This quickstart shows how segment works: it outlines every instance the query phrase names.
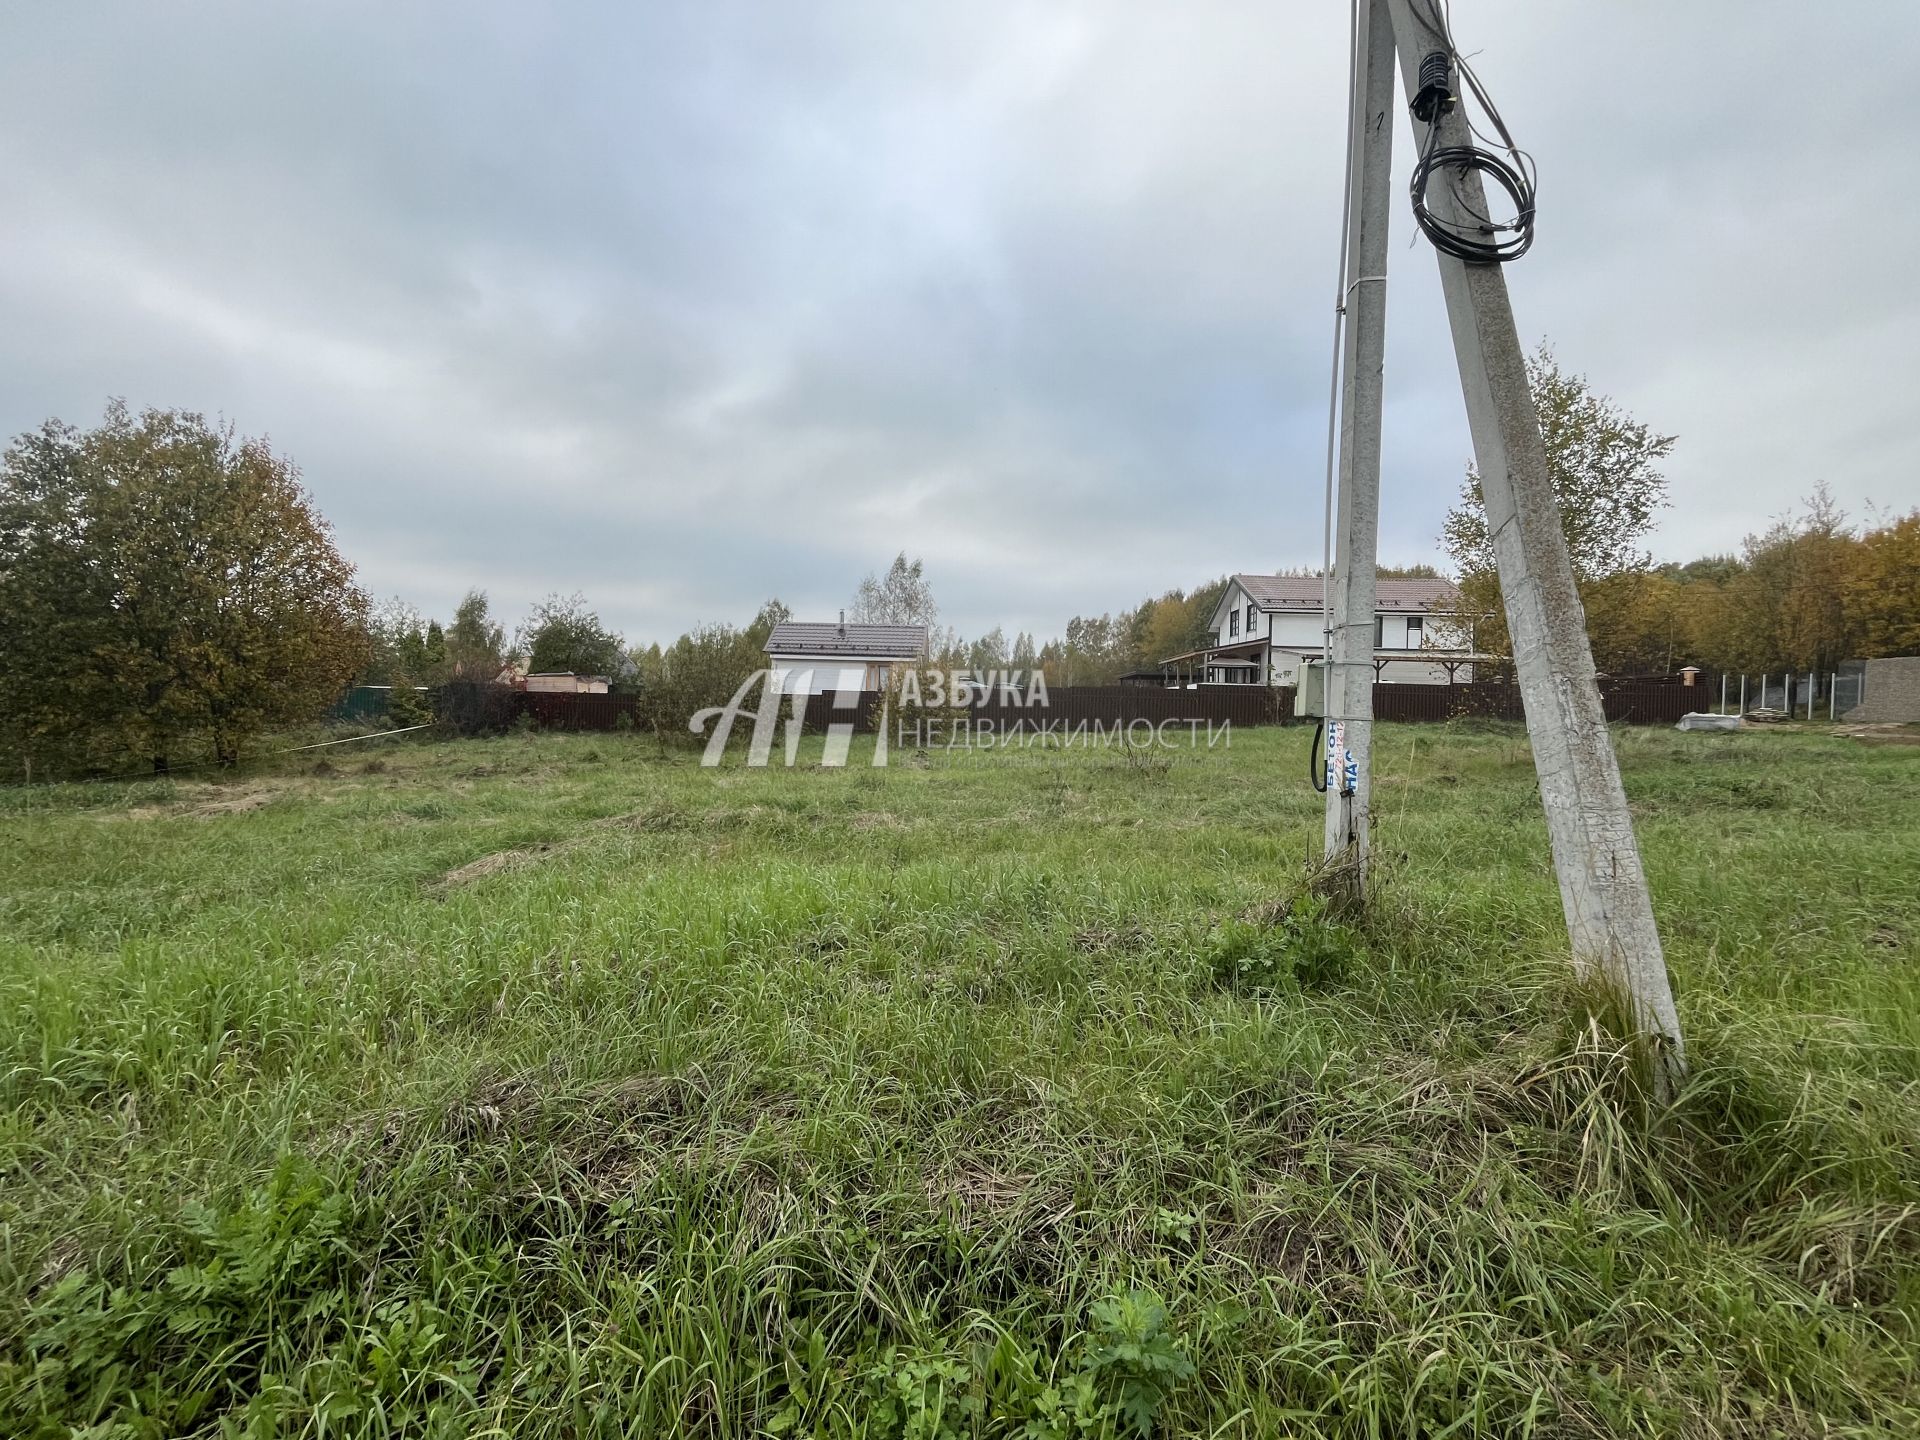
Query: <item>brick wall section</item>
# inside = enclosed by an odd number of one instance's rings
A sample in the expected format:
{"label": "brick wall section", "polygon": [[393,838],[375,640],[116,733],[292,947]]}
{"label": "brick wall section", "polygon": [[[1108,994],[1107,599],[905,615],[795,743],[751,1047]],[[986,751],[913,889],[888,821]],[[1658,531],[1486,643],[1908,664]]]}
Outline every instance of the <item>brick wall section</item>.
{"label": "brick wall section", "polygon": [[1920,656],[1869,660],[1865,662],[1863,701],[1840,717],[1849,722],[1880,723],[1920,723]]}

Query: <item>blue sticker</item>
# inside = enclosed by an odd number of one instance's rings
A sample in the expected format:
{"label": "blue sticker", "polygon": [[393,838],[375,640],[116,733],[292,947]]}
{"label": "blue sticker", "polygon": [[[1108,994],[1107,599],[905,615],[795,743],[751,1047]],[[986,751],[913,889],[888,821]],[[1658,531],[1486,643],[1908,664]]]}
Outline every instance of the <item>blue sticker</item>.
{"label": "blue sticker", "polygon": [[1345,721],[1330,721],[1326,727],[1326,783],[1329,788],[1336,788],[1336,775],[1341,779],[1336,789],[1343,795],[1351,795],[1357,791],[1358,773],[1357,759],[1345,743]]}

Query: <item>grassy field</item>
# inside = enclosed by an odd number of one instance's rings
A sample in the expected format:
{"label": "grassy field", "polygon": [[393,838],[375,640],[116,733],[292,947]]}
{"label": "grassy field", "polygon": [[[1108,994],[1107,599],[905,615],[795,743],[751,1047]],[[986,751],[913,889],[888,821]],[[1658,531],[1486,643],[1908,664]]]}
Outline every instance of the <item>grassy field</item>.
{"label": "grassy field", "polygon": [[355,751],[232,779],[0,791],[0,1434],[1017,1436],[1914,1435],[1920,1422],[1920,751],[1803,734],[1618,734],[1696,1070],[1676,1105],[1659,1112],[1573,1000],[1529,753],[1518,729],[1386,726],[1379,757],[1380,898],[1363,927],[1334,926],[1299,896],[1318,823],[1301,730],[1254,732],[1162,765],[1097,751],[899,756],[888,769],[708,770],[637,738],[531,736]]}

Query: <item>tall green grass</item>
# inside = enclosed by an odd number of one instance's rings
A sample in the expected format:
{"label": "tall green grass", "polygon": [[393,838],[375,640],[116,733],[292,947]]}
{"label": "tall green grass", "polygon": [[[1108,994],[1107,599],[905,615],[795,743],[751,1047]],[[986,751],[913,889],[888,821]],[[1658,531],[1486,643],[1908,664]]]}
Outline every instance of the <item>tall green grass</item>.
{"label": "tall green grass", "polygon": [[899,755],[888,769],[707,770],[644,739],[537,736],[418,746],[232,780],[0,791],[0,1433],[28,1435],[1332,1435],[1853,1435],[1920,1433],[1920,755],[1805,734],[1618,736],[1696,1070],[1674,1105],[1661,1108],[1573,990],[1529,754],[1517,728],[1386,727],[1379,751],[1380,894],[1365,921],[1335,926],[1301,892],[1317,822],[1298,731],[1251,732],[1159,768],[1098,751]]}

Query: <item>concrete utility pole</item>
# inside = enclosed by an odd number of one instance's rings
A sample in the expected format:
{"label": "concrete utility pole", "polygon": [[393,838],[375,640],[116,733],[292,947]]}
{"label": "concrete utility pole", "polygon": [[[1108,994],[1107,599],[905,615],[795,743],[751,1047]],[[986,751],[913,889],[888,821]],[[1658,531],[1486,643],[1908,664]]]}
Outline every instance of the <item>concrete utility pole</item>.
{"label": "concrete utility pole", "polygon": [[1332,875],[1357,899],[1364,890],[1370,819],[1373,664],[1386,293],[1394,98],[1394,40],[1386,0],[1359,0],[1355,59],[1363,75],[1354,95],[1353,152],[1348,201],[1352,227],[1342,301],[1345,309],[1337,545],[1333,570],[1325,695],[1327,776],[1324,847]]}
{"label": "concrete utility pole", "polygon": [[[1683,1042],[1658,932],[1610,737],[1524,361],[1500,264],[1471,262],[1436,251],[1576,973],[1599,980],[1625,1006],[1638,1033],[1652,1042],[1663,1085],[1685,1073]],[[1327,858],[1357,847],[1364,858],[1372,667],[1355,665],[1360,624],[1371,661],[1384,282],[1350,287],[1342,453],[1340,562],[1336,568],[1335,650],[1328,676],[1328,730],[1339,716],[1360,766],[1351,797],[1328,794]],[[1432,0],[1362,0],[1365,119],[1357,134],[1352,213],[1361,227],[1350,269],[1351,280],[1384,273],[1386,223],[1373,202],[1386,168],[1389,124],[1373,125],[1380,99],[1374,58],[1383,45],[1397,50],[1407,95],[1418,93],[1423,58],[1452,49]],[[1434,175],[1427,204],[1438,221],[1460,224],[1463,205],[1481,216],[1491,214],[1479,173],[1449,167]],[[1431,121],[1442,146],[1468,146],[1473,139],[1463,110],[1445,107]],[[1425,147],[1430,126],[1414,120],[1416,142]]]}

